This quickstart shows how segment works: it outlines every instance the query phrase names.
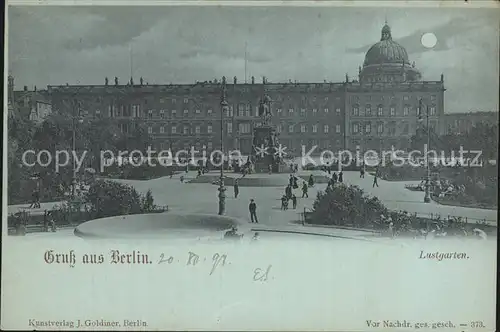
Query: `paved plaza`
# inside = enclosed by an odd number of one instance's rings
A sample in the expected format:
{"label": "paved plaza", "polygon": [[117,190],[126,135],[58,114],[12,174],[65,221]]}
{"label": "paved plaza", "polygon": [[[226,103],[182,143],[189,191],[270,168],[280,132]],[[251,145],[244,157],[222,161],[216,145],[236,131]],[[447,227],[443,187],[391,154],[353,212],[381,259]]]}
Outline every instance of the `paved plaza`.
{"label": "paved plaza", "polygon": [[[244,220],[249,220],[248,204],[251,198],[257,202],[258,227],[274,230],[297,229],[297,224],[301,219],[300,213],[305,209],[310,210],[318,191],[326,189],[326,184],[317,184],[309,190],[309,198],[301,198],[302,194],[299,182],[299,189],[294,190],[294,194],[298,197],[297,209],[289,209],[285,211],[280,210],[281,203],[280,199],[284,192],[284,187],[240,187],[239,198],[234,198],[233,186],[227,186],[226,215]],[[444,217],[449,215],[467,217],[468,221],[474,223],[479,220],[485,219],[491,224],[497,225],[497,210],[478,209],[441,205],[435,202],[423,203],[424,193],[407,190],[404,185],[412,182],[394,182],[379,180],[379,187],[372,188],[373,179],[372,175],[366,175],[364,179],[359,178],[359,172],[346,171],[344,175],[344,182],[348,184],[359,185],[367,194],[376,196],[390,209],[407,211],[424,215],[438,214]],[[216,214],[218,210],[218,186],[210,183],[188,183],[196,177],[196,172],[192,171],[187,174],[176,174],[172,178],[164,177],[148,181],[128,180],[116,180],[120,182],[132,185],[141,193],[146,193],[150,188],[155,200],[155,204],[168,206],[170,211],[178,213],[189,213]],[[255,178],[260,181],[269,177],[281,177],[286,184],[289,174],[251,174],[248,178]],[[298,171],[298,176],[306,177],[312,174],[316,176],[328,176],[324,171]],[[9,214],[28,208],[29,204],[9,206]],[[36,213],[52,208],[56,203],[41,203],[41,209],[29,209]],[[239,174],[227,173],[227,177],[239,177]],[[211,172],[205,176],[213,177],[217,172]],[[181,175],[185,177],[184,184],[180,180]],[[340,230],[336,233],[353,233]]]}

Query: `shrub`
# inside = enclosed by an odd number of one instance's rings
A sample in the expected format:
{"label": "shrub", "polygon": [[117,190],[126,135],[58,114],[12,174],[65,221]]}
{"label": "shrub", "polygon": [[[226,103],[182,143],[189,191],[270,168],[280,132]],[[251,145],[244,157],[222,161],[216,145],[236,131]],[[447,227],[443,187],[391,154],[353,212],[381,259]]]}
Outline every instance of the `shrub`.
{"label": "shrub", "polygon": [[387,210],[379,200],[375,197],[368,197],[358,186],[350,186],[340,185],[323,192],[318,192],[317,197],[313,205],[313,211],[311,217],[313,223],[331,225],[373,227],[375,224],[373,222],[379,219],[382,214],[386,214]]}
{"label": "shrub", "polygon": [[[85,198],[90,205],[94,218],[100,218],[119,215],[134,214],[138,214],[143,212],[143,200],[141,196],[133,187],[112,181],[99,180],[92,184]],[[153,199],[151,194],[150,200]]]}

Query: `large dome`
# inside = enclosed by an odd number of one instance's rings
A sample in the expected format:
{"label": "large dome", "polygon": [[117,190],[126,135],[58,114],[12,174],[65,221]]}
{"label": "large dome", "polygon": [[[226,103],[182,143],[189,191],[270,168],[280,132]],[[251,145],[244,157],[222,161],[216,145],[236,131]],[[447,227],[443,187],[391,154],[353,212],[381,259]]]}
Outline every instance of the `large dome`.
{"label": "large dome", "polygon": [[391,32],[390,27],[386,24],[382,29],[381,40],[375,44],[370,48],[366,54],[364,62],[364,66],[386,64],[397,63],[402,64],[400,63],[408,64],[409,62],[408,56],[407,52],[403,46],[392,40]]}

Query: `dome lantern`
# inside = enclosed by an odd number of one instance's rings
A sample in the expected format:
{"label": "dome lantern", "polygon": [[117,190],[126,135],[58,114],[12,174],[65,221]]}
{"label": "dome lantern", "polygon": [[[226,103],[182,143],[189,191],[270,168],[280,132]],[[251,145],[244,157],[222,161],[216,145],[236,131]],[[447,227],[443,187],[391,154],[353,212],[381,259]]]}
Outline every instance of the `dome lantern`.
{"label": "dome lantern", "polygon": [[382,29],[381,32],[381,41],[388,40],[392,40],[391,31],[390,26],[386,23]]}

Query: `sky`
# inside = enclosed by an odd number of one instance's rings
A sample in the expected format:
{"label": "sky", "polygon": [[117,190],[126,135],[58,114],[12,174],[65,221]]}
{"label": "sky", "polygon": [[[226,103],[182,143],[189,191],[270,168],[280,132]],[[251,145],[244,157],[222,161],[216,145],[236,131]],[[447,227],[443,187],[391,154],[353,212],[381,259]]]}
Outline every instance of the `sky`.
{"label": "sky", "polygon": [[[191,83],[216,79],[226,76],[231,82],[234,75],[241,82],[245,80],[245,52],[248,82],[253,75],[259,83],[265,75],[269,82],[286,82],[290,80],[303,82],[344,81],[346,73],[355,80],[368,48],[380,39],[381,29],[386,19],[392,30],[392,38],[406,48],[410,59],[422,73],[424,80],[439,80],[442,72],[445,79],[445,113],[475,111],[498,111],[499,72],[499,11],[494,9],[342,7],[271,7],[169,6],[157,7],[147,6],[117,7],[36,6],[22,7],[9,7],[8,63],[9,73],[15,77],[16,90],[26,86],[40,89],[50,85],[79,84],[103,84],[106,76],[112,83],[116,75],[122,84],[129,80],[132,71],[135,83],[142,76],[149,84]],[[421,35],[427,32],[433,32],[437,38],[437,45],[430,50],[421,44]]]}

